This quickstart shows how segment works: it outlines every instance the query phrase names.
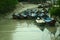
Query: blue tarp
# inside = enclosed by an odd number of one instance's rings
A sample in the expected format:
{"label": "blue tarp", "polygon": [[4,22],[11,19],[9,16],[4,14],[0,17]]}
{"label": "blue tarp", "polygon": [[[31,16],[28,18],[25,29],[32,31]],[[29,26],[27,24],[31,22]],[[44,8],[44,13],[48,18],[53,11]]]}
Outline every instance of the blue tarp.
{"label": "blue tarp", "polygon": [[49,17],[48,16],[47,18],[43,20],[46,22],[51,22],[53,20]]}

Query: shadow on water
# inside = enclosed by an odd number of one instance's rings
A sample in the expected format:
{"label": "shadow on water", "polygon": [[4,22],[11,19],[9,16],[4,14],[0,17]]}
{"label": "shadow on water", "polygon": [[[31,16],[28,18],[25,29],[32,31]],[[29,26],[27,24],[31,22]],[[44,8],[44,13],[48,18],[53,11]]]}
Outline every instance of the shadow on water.
{"label": "shadow on water", "polygon": [[46,26],[37,26],[40,30],[44,31],[45,27]]}
{"label": "shadow on water", "polygon": [[43,30],[47,27],[43,24],[40,24],[35,22],[34,24],[37,25],[37,26],[41,31],[45,31]]}
{"label": "shadow on water", "polygon": [[44,32],[45,30],[46,29],[52,38],[50,39],[56,40],[60,40],[60,25],[58,24],[57,26],[57,24],[54,26],[53,26],[41,25],[40,24],[36,26],[38,27],[38,28]]}
{"label": "shadow on water", "polygon": [[55,35],[57,28],[58,27],[54,27],[48,26],[50,27],[46,27],[49,31]]}

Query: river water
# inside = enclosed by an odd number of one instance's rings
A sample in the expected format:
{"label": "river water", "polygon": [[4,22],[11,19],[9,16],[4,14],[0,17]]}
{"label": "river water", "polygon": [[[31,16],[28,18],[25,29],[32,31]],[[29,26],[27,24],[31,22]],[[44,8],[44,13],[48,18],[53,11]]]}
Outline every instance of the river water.
{"label": "river water", "polygon": [[[0,22],[0,40],[55,40],[55,37],[56,39],[59,34],[60,29],[59,31],[59,29],[60,27],[45,27],[37,26],[34,21],[35,20],[20,20],[6,19],[1,19]],[[43,31],[40,29],[45,29]],[[54,36],[54,34],[55,34],[55,35]]]}

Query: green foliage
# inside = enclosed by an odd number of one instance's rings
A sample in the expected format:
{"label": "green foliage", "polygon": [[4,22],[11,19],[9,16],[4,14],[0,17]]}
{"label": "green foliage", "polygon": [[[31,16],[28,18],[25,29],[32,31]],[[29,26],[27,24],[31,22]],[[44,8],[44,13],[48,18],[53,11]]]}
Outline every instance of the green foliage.
{"label": "green foliage", "polygon": [[59,6],[60,4],[60,0],[58,0],[57,3]]}
{"label": "green foliage", "polygon": [[59,7],[52,7],[50,11],[50,15],[52,16],[56,16],[60,17],[60,0],[58,0],[57,3],[58,6],[59,4]]}
{"label": "green foliage", "polygon": [[59,16],[60,18],[60,8],[59,7],[57,8],[58,7],[53,7],[50,11],[50,15],[53,16]]}
{"label": "green foliage", "polygon": [[0,13],[6,13],[12,11],[15,7],[17,3],[17,0],[0,0]]}

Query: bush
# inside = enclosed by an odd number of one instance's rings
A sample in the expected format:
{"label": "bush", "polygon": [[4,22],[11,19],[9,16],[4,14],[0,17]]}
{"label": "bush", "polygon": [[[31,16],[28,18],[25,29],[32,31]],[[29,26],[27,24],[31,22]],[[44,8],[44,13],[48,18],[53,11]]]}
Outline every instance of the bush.
{"label": "bush", "polygon": [[50,15],[53,16],[59,16],[60,18],[60,8],[59,7],[57,8],[58,7],[53,7],[50,11]]}
{"label": "bush", "polygon": [[15,7],[17,3],[17,0],[0,0],[0,13],[6,13],[12,11]]}
{"label": "bush", "polygon": [[60,0],[58,0],[57,3],[59,6],[60,4]]}

